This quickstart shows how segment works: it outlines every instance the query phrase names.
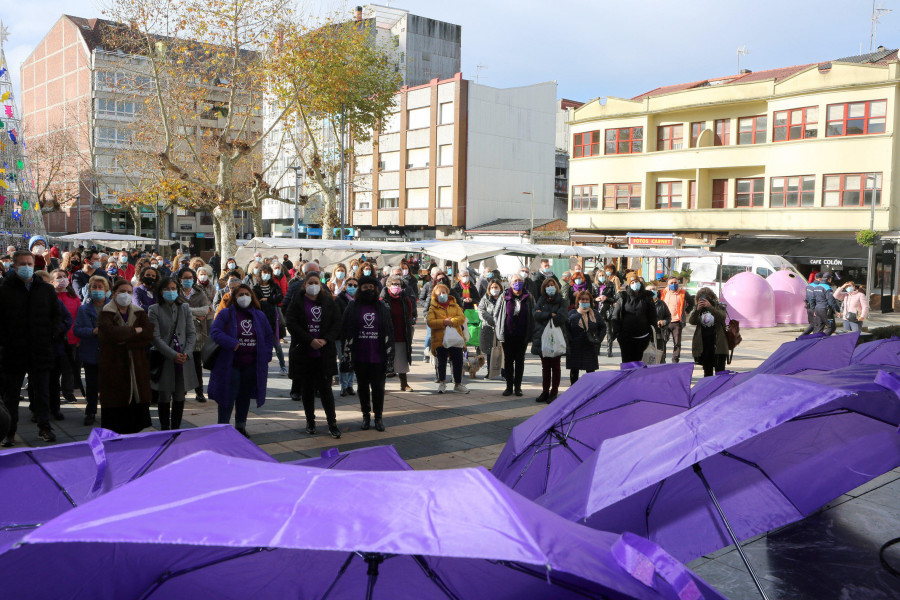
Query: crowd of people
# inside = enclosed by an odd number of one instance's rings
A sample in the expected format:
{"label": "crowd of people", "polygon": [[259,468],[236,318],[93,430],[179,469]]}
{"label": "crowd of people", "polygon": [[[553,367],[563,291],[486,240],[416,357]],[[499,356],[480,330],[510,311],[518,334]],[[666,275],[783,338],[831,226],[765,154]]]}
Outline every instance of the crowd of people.
{"label": "crowd of people", "polygon": [[[251,400],[259,407],[266,401],[270,362],[275,354],[281,374],[291,378],[291,399],[302,403],[306,434],[317,435],[317,400],[330,436],[340,438],[333,387],[343,396],[358,396],[362,428],[383,431],[387,380],[397,377],[400,392],[413,392],[408,376],[414,355],[413,341],[420,314],[426,329],[424,360],[434,365],[436,393],[469,393],[462,376],[467,369],[472,377],[484,366],[487,378],[505,381],[502,396],[521,396],[527,350],[540,359],[543,386],[537,402],[551,402],[558,396],[564,367],[570,384],[599,368],[599,356],[617,341],[623,363],[646,359],[649,351],[654,362],[666,362],[668,341],[672,340],[672,362],[680,361],[684,324],[696,325],[690,354],[708,376],[725,368],[725,312],[712,290],[702,288],[693,299],[676,278],[646,283],[635,271],[619,272],[612,263],[587,274],[577,266],[557,277],[546,259],[533,275],[527,267],[503,277],[499,271],[464,265],[457,271],[434,265],[422,270],[416,258],[381,267],[364,256],[324,268],[317,262],[257,254],[244,266],[233,257],[204,259],[179,253],[167,260],[157,253],[135,250],[107,253],[92,247],[61,251],[38,236],[24,249],[9,248],[0,259],[0,312],[15,316],[0,323],[0,349],[3,359],[0,390],[11,427],[2,438],[3,447],[14,446],[23,388],[41,440],[55,442],[52,420],[64,420],[60,405],[74,401],[78,389],[85,399],[84,425],[96,424],[121,434],[135,433],[151,425],[150,405],[156,405],[160,429],[180,429],[188,394],[197,402],[216,401],[219,423],[230,423],[245,436]],[[281,346],[286,339],[290,342],[287,362]],[[210,372],[204,394],[203,368]]]}

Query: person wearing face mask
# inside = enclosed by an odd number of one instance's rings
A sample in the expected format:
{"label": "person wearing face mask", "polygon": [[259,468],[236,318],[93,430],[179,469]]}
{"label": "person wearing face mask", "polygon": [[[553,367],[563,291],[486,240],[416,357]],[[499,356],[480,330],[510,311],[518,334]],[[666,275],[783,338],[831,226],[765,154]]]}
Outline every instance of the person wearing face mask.
{"label": "person wearing face mask", "polygon": [[[56,419],[61,420],[62,414],[59,408],[61,402],[60,393],[64,399],[66,403],[76,403],[74,392],[76,387],[84,392],[77,360],[77,353],[78,339],[75,335],[71,325],[66,332],[64,341],[60,341],[59,348],[61,352],[57,356],[55,373],[50,385],[51,412]],[[51,272],[51,282],[57,293],[58,298],[66,312],[62,313],[65,321],[73,325],[79,308],[83,304],[72,288],[66,272],[60,269]],[[76,376],[78,380],[76,386]]]}
{"label": "person wearing face mask", "polygon": [[657,318],[657,326],[656,330],[657,334],[656,341],[658,364],[664,364],[666,361],[666,347],[670,331],[669,326],[671,323],[672,316],[667,303],[661,300],[656,285],[652,282],[646,285],[646,291],[652,295]]}
{"label": "person wearing face mask", "polygon": [[560,292],[559,283],[555,278],[546,277],[543,282],[540,296],[535,304],[534,313],[535,324],[532,336],[532,353],[540,357],[542,369],[542,392],[535,400],[539,403],[548,403],[557,397],[561,376],[561,366],[563,355],[551,357],[543,355],[542,336],[547,326],[551,323],[561,331],[564,337],[567,337],[565,326],[568,318],[569,310],[568,302]]}
{"label": "person wearing face mask", "polygon": [[0,322],[0,349],[2,353],[3,387],[2,392],[3,400],[11,420],[7,436],[2,443],[5,447],[13,445],[18,421],[18,406],[24,379],[27,373],[31,390],[32,410],[38,426],[39,436],[42,441],[49,442],[55,441],[56,437],[50,425],[50,381],[55,362],[55,342],[63,337],[64,332],[62,307],[53,286],[34,276],[34,257],[30,252],[18,251],[13,254],[12,267],[14,274],[7,277],[0,286],[0,312],[4,317]]}
{"label": "person wearing face mask", "polygon": [[218,424],[228,424],[234,411],[236,430],[249,438],[246,428],[251,399],[255,399],[258,408],[265,404],[267,388],[268,365],[271,360],[274,341],[273,333],[257,299],[248,285],[237,284],[229,298],[229,303],[215,318],[210,331],[210,337],[219,345],[220,349],[210,375],[208,387],[209,397],[218,404]]}
{"label": "person wearing face mask", "polygon": [[342,351],[340,356],[341,370],[353,369],[357,378],[360,407],[363,419],[361,430],[369,430],[373,412],[376,431],[384,432],[383,415],[386,374],[393,369],[395,347],[393,335],[394,331],[390,309],[378,299],[375,277],[361,277],[355,301],[349,303],[342,319],[340,342]]}
{"label": "person wearing face mask", "polygon": [[543,290],[543,285],[546,279],[551,278],[557,281],[557,289],[559,290],[563,289],[556,275],[552,270],[549,259],[543,258],[540,262],[538,270],[532,276],[534,283],[534,289],[539,290]]}
{"label": "person wearing face mask", "polygon": [[615,303],[618,291],[616,284],[607,275],[605,269],[600,269],[597,273],[596,277],[597,307],[600,315],[605,324],[604,328],[606,332],[607,348],[607,356],[611,358],[613,349],[613,342],[615,337],[611,323],[612,309]]}
{"label": "person wearing face mask", "polygon": [[85,397],[86,405],[83,424],[90,427],[95,423],[98,404],[98,385],[99,381],[98,360],[99,347],[98,328],[99,313],[108,301],[111,294],[109,281],[105,278],[97,276],[91,279],[89,283],[89,301],[79,306],[76,316],[73,331],[79,341],[78,352],[79,359],[84,367],[85,381]]}
{"label": "person wearing face mask", "polygon": [[611,321],[621,352],[621,362],[625,363],[638,361],[642,359],[644,351],[651,342],[650,335],[655,335],[658,320],[652,296],[644,289],[644,285],[635,272],[628,273],[626,289],[617,294],[616,302],[612,310]]}
{"label": "person wearing face mask", "polygon": [[413,391],[408,382],[407,375],[410,369],[412,343],[416,313],[414,303],[404,287],[405,282],[402,276],[394,275],[388,280],[387,285],[381,296],[381,300],[388,309],[392,325],[394,349],[393,354],[393,373],[398,374],[401,392]]}
{"label": "person wearing face mask", "polygon": [[290,275],[291,271],[293,270],[294,266],[293,262],[289,258],[289,254],[284,254],[282,258],[281,265],[283,266],[286,275]]}
{"label": "person wearing face mask", "polygon": [[103,276],[109,278],[107,274],[102,268],[102,264],[99,258],[99,253],[95,250],[86,250],[84,256],[84,260],[82,268],[78,271],[73,273],[71,277],[71,281],[73,289],[77,296],[83,300],[87,298],[89,294],[88,284],[91,277],[95,275]]}
{"label": "person wearing face mask", "polygon": [[158,352],[156,371],[151,378],[151,388],[158,392],[158,412],[161,430],[180,429],[183,414],[186,392],[197,388],[199,384],[193,358],[196,342],[196,333],[193,316],[190,306],[179,293],[179,280],[164,276],[157,287],[159,302],[151,306],[148,312],[149,319],[153,326],[153,352]]}
{"label": "person wearing face mask", "polygon": [[568,345],[566,359],[566,367],[569,371],[570,385],[574,385],[578,381],[581,371],[588,373],[596,371],[599,367],[598,355],[602,348],[602,342],[606,332],[606,325],[592,301],[591,294],[585,290],[576,295],[576,308],[570,311],[567,319]]}
{"label": "person wearing face mask", "polygon": [[229,257],[226,261],[225,265],[226,271],[233,271],[237,270],[237,265],[236,261],[234,257]]}
{"label": "person wearing face mask", "polygon": [[500,375],[500,370],[491,359],[493,355],[502,356],[502,350],[496,336],[496,321],[498,308],[500,304],[500,297],[503,292],[502,284],[499,279],[492,279],[486,287],[486,292],[479,303],[478,311],[481,324],[479,346],[485,353],[488,372],[484,379],[492,379]]}
{"label": "person wearing face mask", "polygon": [[562,291],[568,305],[568,310],[574,310],[576,307],[576,295],[583,291],[588,291],[593,298],[596,292],[592,283],[585,275],[580,266],[571,270],[571,284],[564,287]]}
{"label": "person wearing face mask", "polygon": [[603,274],[606,278],[606,282],[614,286],[616,293],[623,290],[623,286],[621,280],[618,276],[616,272],[616,266],[612,263],[606,264],[603,270]]}
{"label": "person wearing face mask", "polygon": [[10,255],[4,255],[0,257],[0,272],[5,275],[11,272],[12,265],[12,261]]}
{"label": "person wearing face mask", "polygon": [[47,250],[47,244],[45,238],[39,235],[30,238],[28,242],[28,247],[35,259],[35,270],[42,270],[47,269],[47,263],[44,256]]}
{"label": "person wearing face mask", "polygon": [[[335,302],[342,320],[349,305],[355,298],[358,291],[358,280],[354,277],[348,277],[343,290],[335,297]],[[355,376],[352,365],[339,365],[339,372],[338,377],[341,390],[340,395],[343,397],[356,394],[353,387]],[[338,358],[342,355],[341,339],[336,342],[337,346],[336,350]]]}
{"label": "person wearing face mask", "polygon": [[496,319],[496,335],[502,344],[504,355],[504,369],[507,385],[503,395],[508,396],[514,394],[520,397],[523,393],[521,388],[524,371],[524,360],[528,342],[532,339],[534,324],[534,301],[526,286],[526,282],[517,275],[512,275],[510,279],[510,286],[502,296]]}
{"label": "person wearing face mask", "polygon": [[216,315],[230,304],[231,293],[241,282],[241,273],[238,271],[232,271],[225,275],[225,284],[219,289],[213,302],[215,309]]}
{"label": "person wearing face mask", "polygon": [[463,355],[463,348],[453,347],[447,348],[442,345],[447,328],[453,327],[462,337],[465,324],[465,316],[457,300],[450,292],[449,288],[439,278],[432,292],[432,298],[427,314],[427,322],[432,331],[431,340],[431,349],[437,360],[438,393],[444,393],[446,389],[446,372],[448,359],[452,364],[454,387],[455,392],[467,394],[469,390],[462,383]]}
{"label": "person wearing face mask", "polygon": [[332,276],[326,285],[328,289],[335,298],[343,291],[347,280],[347,267],[342,263],[337,263],[333,269]]}
{"label": "person wearing face mask", "polygon": [[258,262],[255,258],[248,264],[245,272],[245,276],[241,282],[252,288],[259,280],[260,270],[263,265],[261,258]]}
{"label": "person wearing face mask", "polygon": [[525,289],[532,298],[532,299],[539,295],[540,291],[535,282],[530,275],[530,269],[524,265],[519,271],[518,274],[519,279],[524,283]]}
{"label": "person wearing face mask", "polygon": [[[440,267],[435,266],[430,269],[430,280],[423,285],[419,298],[424,304],[424,314],[427,315],[434,295],[433,290],[436,285],[441,284],[447,285],[449,290],[449,279]],[[426,334],[425,341],[424,362],[428,363],[433,362],[434,356],[431,351],[431,338],[432,332],[426,321]],[[457,303],[461,304],[461,298],[457,298]]]}
{"label": "person wearing face mask", "polygon": [[180,285],[181,294],[190,308],[193,319],[196,336],[193,354],[193,362],[198,385],[194,388],[196,402],[205,403],[206,399],[203,389],[203,379],[201,357],[201,350],[208,337],[209,327],[213,314],[209,297],[198,286],[197,280],[198,276],[196,272],[191,269],[182,269],[177,275]]}
{"label": "person wearing face mask", "polygon": [[118,264],[116,260],[109,260],[106,264],[104,268],[107,275],[110,280],[114,280],[116,278],[124,276],[124,272],[120,271]]}
{"label": "person wearing face mask", "polygon": [[117,266],[120,272],[120,276],[129,280],[135,275],[135,268],[134,264],[129,263],[129,257],[127,253],[121,251],[116,258]]}
{"label": "person wearing face mask", "polygon": [[461,301],[461,307],[465,310],[477,309],[478,304],[481,298],[473,282],[470,274],[468,270],[463,269],[457,275],[458,281],[451,291],[452,295]]}
{"label": "person wearing face mask", "polygon": [[151,266],[143,269],[140,274],[140,279],[141,283],[133,289],[133,301],[136,305],[141,307],[144,311],[148,311],[150,307],[158,301],[156,290],[157,285],[160,278],[160,272],[155,268]]}
{"label": "person wearing face mask", "polygon": [[410,299],[414,304],[419,293],[418,279],[414,273],[414,270],[408,261],[404,259],[400,265],[401,276],[404,282],[404,285],[408,292]]}
{"label": "person wearing face mask", "polygon": [[727,312],[725,307],[719,302],[715,293],[709,288],[701,288],[697,291],[695,308],[691,313],[688,320],[690,324],[695,326],[692,342],[692,354],[696,364],[701,365],[705,377],[711,376],[725,369],[728,350],[726,332]]}
{"label": "person wearing face mask", "polygon": [[269,264],[272,270],[272,281],[282,290],[282,296],[287,293],[288,283],[288,279],[283,266],[280,262],[274,261]]}
{"label": "person wearing face mask", "polygon": [[[260,304],[262,310],[266,317],[273,332],[276,336],[276,340],[282,339],[281,331],[284,325],[281,321],[281,316],[278,306],[283,302],[283,294],[281,288],[273,280],[273,269],[268,265],[264,264],[259,267],[258,283],[253,286],[253,291]],[[275,352],[278,359],[282,377],[288,375],[282,348],[280,342],[274,345]]]}
{"label": "person wearing face mask", "polygon": [[290,362],[290,377],[300,388],[306,419],[306,434],[313,435],[317,432],[315,418],[315,396],[317,391],[326,416],[329,433],[336,440],[342,436],[337,424],[334,399],[331,388],[332,379],[337,373],[337,363],[336,342],[340,335],[341,321],[338,309],[331,295],[321,284],[320,274],[316,265],[308,271],[298,297],[291,302],[287,310],[286,318],[287,328],[291,335]]}
{"label": "person wearing face mask", "polygon": [[99,380],[99,395],[101,410],[101,427],[122,434],[136,433],[151,425],[149,408],[152,395],[150,384],[149,358],[147,350],[153,339],[153,327],[145,310],[133,302],[133,289],[130,283],[123,279],[118,279],[112,287],[112,301],[101,308],[98,320],[99,351],[98,356],[98,371],[104,374]]}
{"label": "person wearing face mask", "polygon": [[867,318],[869,311],[869,306],[864,286],[855,284],[851,281],[844,284],[834,292],[834,298],[842,303],[841,312],[841,316],[843,323],[843,330],[849,332],[860,332],[862,322]]}
{"label": "person wearing face mask", "polygon": [[196,278],[195,288],[205,294],[209,300],[209,302],[213,307],[218,305],[213,303],[217,293],[216,286],[213,280],[213,276],[212,268],[208,265],[199,267],[196,271],[197,279]]}

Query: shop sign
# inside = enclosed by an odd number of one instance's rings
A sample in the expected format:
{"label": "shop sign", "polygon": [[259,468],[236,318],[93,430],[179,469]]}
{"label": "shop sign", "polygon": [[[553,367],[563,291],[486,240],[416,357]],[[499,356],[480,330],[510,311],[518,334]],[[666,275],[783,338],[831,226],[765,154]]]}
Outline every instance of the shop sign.
{"label": "shop sign", "polygon": [[655,237],[651,236],[643,237],[632,236],[628,238],[628,244],[633,246],[640,245],[663,246],[674,246],[674,237]]}
{"label": "shop sign", "polygon": [[386,228],[383,230],[387,236],[401,236],[404,234],[403,233],[402,229],[398,228]]}
{"label": "shop sign", "polygon": [[833,267],[843,267],[843,259],[839,258],[812,258],[808,261],[810,265],[817,265]]}

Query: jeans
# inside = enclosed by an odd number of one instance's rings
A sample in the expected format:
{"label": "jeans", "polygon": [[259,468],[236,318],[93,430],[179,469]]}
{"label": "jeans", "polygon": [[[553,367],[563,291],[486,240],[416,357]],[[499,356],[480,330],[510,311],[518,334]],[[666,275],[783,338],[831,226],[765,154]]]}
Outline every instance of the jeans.
{"label": "jeans", "polygon": [[523,375],[524,373],[524,363],[528,340],[523,336],[516,336],[506,335],[506,339],[502,342],[504,354],[504,367],[507,384],[507,388],[521,389]]}
{"label": "jeans", "polygon": [[[355,373],[352,370],[346,373],[339,372],[338,376],[341,390],[344,391],[354,386]],[[336,347],[338,359],[339,366],[342,353],[342,345],[340,341],[336,341]]]}
{"label": "jeans", "polygon": [[[384,363],[361,363],[354,365],[358,386],[358,392],[361,410],[365,418],[369,418],[370,412],[374,412],[374,417],[378,419],[382,418],[384,404],[386,376]],[[370,390],[371,392],[371,406],[370,403]]]}
{"label": "jeans", "polygon": [[650,336],[652,333],[641,338],[629,338],[619,337],[618,342],[621,353],[621,363],[633,362],[642,360],[644,352],[650,343]]}
{"label": "jeans", "polygon": [[85,393],[86,405],[85,414],[94,416],[97,412],[98,400],[98,387],[99,373],[97,364],[83,363],[85,375],[85,382],[86,388]]}
{"label": "jeans", "polygon": [[226,424],[230,422],[232,409],[235,413],[235,427],[245,427],[247,421],[250,405],[250,397],[257,383],[256,362],[250,365],[241,367],[232,367],[230,394],[227,402],[219,402],[218,409],[218,424]]}
{"label": "jeans", "polygon": [[[424,352],[425,356],[427,356],[431,347],[431,328],[426,325],[426,335],[424,345]],[[410,359],[411,361],[411,356]]]}
{"label": "jeans", "polygon": [[307,357],[297,371],[296,375],[299,379],[298,383],[300,387],[306,420],[311,423],[315,423],[315,395],[317,390],[329,425],[336,425],[335,402],[331,387],[332,383],[332,376],[327,374],[330,370],[325,367],[324,359],[320,357]]}
{"label": "jeans", "polygon": [[277,331],[274,342],[274,350],[277,358],[279,362],[279,366],[284,369],[285,363],[283,349],[279,339],[277,337]]}
{"label": "jeans", "polygon": [[849,332],[861,332],[861,323],[857,321],[858,322],[852,322],[845,319],[843,322],[843,330]]}
{"label": "jeans", "polygon": [[555,357],[541,357],[542,375],[542,390],[544,394],[548,394],[557,395],[561,377],[561,356]]}
{"label": "jeans", "polygon": [[[51,371],[28,371],[29,387],[32,397],[32,410],[39,427],[49,427],[50,407],[50,395],[49,384],[51,377]],[[17,430],[19,398],[26,373],[26,368],[13,368],[6,369],[5,387],[2,392],[4,403],[10,415],[11,421],[9,435],[12,436]]]}
{"label": "jeans", "polygon": [[446,382],[446,370],[448,359],[451,360],[453,380],[456,385],[462,383],[463,357],[463,348],[446,348],[442,346],[437,348],[437,364],[438,378],[440,382]]}

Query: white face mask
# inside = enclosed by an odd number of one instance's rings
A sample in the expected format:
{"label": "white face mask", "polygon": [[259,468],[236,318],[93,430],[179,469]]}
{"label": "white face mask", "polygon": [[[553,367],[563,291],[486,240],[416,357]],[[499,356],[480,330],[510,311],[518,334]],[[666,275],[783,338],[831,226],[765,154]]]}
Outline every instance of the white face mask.
{"label": "white face mask", "polygon": [[316,296],[320,293],[321,288],[319,284],[311,284],[306,287],[307,294],[312,296]]}
{"label": "white face mask", "polygon": [[237,298],[236,301],[239,307],[246,308],[250,306],[251,300],[250,296],[245,295]]}
{"label": "white face mask", "polygon": [[281,269],[274,269],[273,271],[275,276],[280,276],[282,272]]}
{"label": "white face mask", "polygon": [[495,297],[499,296],[501,292],[501,290],[495,287],[490,290],[491,295]]}
{"label": "white face mask", "polygon": [[199,281],[204,283],[208,281],[209,279],[209,277],[208,276],[204,274],[200,274],[198,277]]}
{"label": "white face mask", "polygon": [[264,281],[269,281],[271,277],[271,275],[267,273],[263,273],[260,278]]}
{"label": "white face mask", "polygon": [[121,307],[125,307],[132,303],[132,294],[125,292],[121,292],[116,295],[116,303]]}

